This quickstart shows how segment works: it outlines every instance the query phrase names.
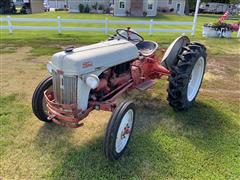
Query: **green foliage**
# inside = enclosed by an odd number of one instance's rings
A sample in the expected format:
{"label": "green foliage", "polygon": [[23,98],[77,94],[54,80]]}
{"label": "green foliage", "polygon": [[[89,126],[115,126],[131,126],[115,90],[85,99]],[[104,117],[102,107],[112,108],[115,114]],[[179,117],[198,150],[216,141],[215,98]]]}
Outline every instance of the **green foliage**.
{"label": "green foliage", "polygon": [[90,8],[88,4],[87,4],[84,9],[84,13],[89,13],[90,12]]}
{"label": "green foliage", "polygon": [[[203,0],[200,2],[212,2],[221,3],[225,3],[229,4],[230,3],[235,4],[240,3],[240,1],[238,0]],[[196,3],[196,0],[191,0],[191,1]]]}
{"label": "green foliage", "polygon": [[143,13],[144,18],[145,17],[147,16],[147,12],[145,10]]}
{"label": "green foliage", "polygon": [[223,3],[230,3],[230,0],[202,0],[202,2],[210,2]]}
{"label": "green foliage", "polygon": [[110,8],[106,8],[105,11],[105,13],[109,14],[110,12]]}
{"label": "green foliage", "polygon": [[84,5],[83,4],[79,4],[79,12],[82,13],[84,12]]}
{"label": "green foliage", "polygon": [[98,8],[98,10],[104,10],[104,5],[100,4]]}
{"label": "green foliage", "polygon": [[11,0],[1,0],[0,3],[0,14],[15,14],[16,12],[16,8],[14,4],[13,4]]}
{"label": "green foliage", "polygon": [[98,8],[98,3],[96,2],[93,6],[92,4],[92,8],[95,10],[99,9]]}
{"label": "green foliage", "polygon": [[240,2],[239,0],[230,0],[230,3],[235,4],[239,4]]}

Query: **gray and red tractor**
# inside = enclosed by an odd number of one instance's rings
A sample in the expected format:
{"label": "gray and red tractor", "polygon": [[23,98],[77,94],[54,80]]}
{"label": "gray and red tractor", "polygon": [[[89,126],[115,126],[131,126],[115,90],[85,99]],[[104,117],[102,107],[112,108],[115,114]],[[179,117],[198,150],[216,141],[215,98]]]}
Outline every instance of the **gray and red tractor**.
{"label": "gray and red tractor", "polygon": [[204,75],[206,64],[206,50],[205,46],[199,43],[191,43],[187,36],[181,36],[172,43],[160,59],[156,54],[159,45],[156,42],[144,40],[143,37],[132,29],[128,28],[126,29],[117,29],[115,34],[105,41],[99,43],[78,48],[70,47],[61,52],[54,54],[51,60],[46,66],[51,76],[43,80],[37,87],[33,95],[32,102],[32,108],[34,113],[39,120],[50,123],[51,122],[64,126],[75,128],[82,126],[83,124],[82,120],[88,116],[91,111],[96,110],[111,111],[112,115],[107,126],[104,143],[104,152],[107,158],[111,160],[116,160],[123,154],[127,147],[134,127],[136,108],[134,102],[128,100],[119,103],[115,100],[124,93],[132,89],[145,90],[153,86],[155,81],[159,79],[163,76],[168,76],[169,84],[167,91],[169,104],[175,110],[181,111],[189,109],[194,102],[199,91]]}

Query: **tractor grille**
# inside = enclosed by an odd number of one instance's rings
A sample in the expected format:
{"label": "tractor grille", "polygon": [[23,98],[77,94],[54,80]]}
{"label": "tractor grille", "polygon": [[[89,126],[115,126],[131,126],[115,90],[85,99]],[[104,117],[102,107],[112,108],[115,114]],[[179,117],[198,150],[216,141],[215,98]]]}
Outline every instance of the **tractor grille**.
{"label": "tractor grille", "polygon": [[57,103],[64,104],[76,104],[77,102],[77,88],[78,80],[77,76],[67,76],[61,75],[56,72],[53,72],[53,88],[54,96],[56,100]]}

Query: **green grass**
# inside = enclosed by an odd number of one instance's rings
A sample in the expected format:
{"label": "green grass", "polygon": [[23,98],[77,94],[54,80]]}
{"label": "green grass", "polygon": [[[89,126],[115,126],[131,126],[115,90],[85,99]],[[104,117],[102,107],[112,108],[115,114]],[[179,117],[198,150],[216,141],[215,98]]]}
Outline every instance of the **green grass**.
{"label": "green grass", "polygon": [[[22,125],[27,123],[36,124],[30,117],[30,106],[19,103],[15,95],[12,95],[0,100],[4,103],[4,115],[1,114],[2,129],[4,134],[3,139],[2,146],[5,153],[1,152],[5,165],[2,169],[1,175],[8,178],[12,177],[29,178],[38,179],[38,178],[63,179],[67,178],[74,179],[126,179],[130,178],[137,179],[164,179],[168,178],[179,179],[184,178],[193,179],[238,179],[240,174],[239,167],[239,142],[240,134],[239,113],[235,111],[238,106],[211,99],[197,101],[196,105],[189,111],[184,113],[175,113],[164,101],[160,107],[150,108],[147,105],[144,109],[139,106],[138,111],[137,122],[133,137],[129,149],[121,160],[114,162],[107,161],[103,155],[102,150],[103,134],[96,136],[90,137],[87,143],[81,144],[72,142],[73,137],[75,132],[80,130],[71,130],[49,124],[41,124],[34,128]],[[14,108],[14,111],[10,112],[5,110]],[[10,163],[6,158],[10,158]],[[30,130],[31,133],[25,134]],[[6,172],[15,173],[10,174]]]}
{"label": "green grass", "polygon": [[41,47],[33,48],[31,51],[32,55],[35,56],[48,55],[52,55],[53,53],[54,52],[61,51],[61,48],[55,47],[49,47],[39,46]]}
{"label": "green grass", "polygon": [[22,125],[25,121],[27,116],[29,116],[31,111],[30,112],[29,107],[28,107],[22,103],[18,103],[21,98],[22,97],[16,94],[12,94],[10,95],[5,97],[1,97],[0,110],[0,116],[1,122],[0,127],[2,136],[4,133],[5,137],[3,138],[9,138],[7,141],[1,140],[1,150],[0,157],[4,156],[5,152],[6,151],[8,146],[10,146],[13,142],[12,140],[18,135],[16,129],[20,130]]}
{"label": "green grass", "polygon": [[[48,47],[56,44],[60,45],[65,46],[73,44],[75,45],[88,44],[95,43],[103,40],[108,37],[102,32],[91,32],[63,31],[60,36],[56,31],[29,31],[19,30],[15,30],[13,34],[9,34],[7,30],[5,30],[0,33],[2,43],[17,44],[17,45],[22,44],[28,45],[33,47],[37,47],[41,46]],[[108,18],[114,20],[125,20],[129,21],[129,25],[112,25],[108,27],[117,28],[124,28],[130,25],[133,28],[149,28],[149,25],[131,25],[131,21],[135,21],[148,20],[153,19],[150,17],[141,18],[133,17],[114,17],[109,15],[101,14],[83,14],[75,13],[57,12],[53,13],[51,12],[49,13],[45,13],[29,15],[16,15],[11,17],[21,17],[44,18],[56,18],[60,16],[64,19],[103,19]],[[149,36],[148,33],[141,33],[147,39],[154,40],[161,44],[167,46],[174,39],[182,33],[156,33],[155,32],[153,36]],[[218,16],[214,15],[199,15],[198,20],[197,28],[195,37],[192,37],[193,40],[206,40],[202,36],[202,27],[204,23],[208,23],[217,21]],[[152,18],[156,21],[186,21],[193,22],[193,16],[164,15],[157,15],[159,16]],[[63,26],[78,27],[104,27],[104,24],[84,23],[67,23]],[[58,25],[55,23],[44,23],[22,22],[16,22],[12,25],[20,25],[24,26],[30,25],[37,26],[41,25],[56,26]],[[170,28],[185,29],[191,29],[191,26],[183,26],[161,25],[156,25],[153,27],[166,29]],[[210,40],[209,45],[214,47],[218,50],[222,45],[229,41],[227,40],[222,40],[219,45],[215,40]],[[233,40],[231,44],[239,44],[236,38],[236,33],[233,33]],[[45,52],[43,49],[43,55]],[[230,22],[235,22],[233,21],[227,21]],[[43,42],[48,42],[47,44]]]}
{"label": "green grass", "polygon": [[[230,39],[206,39],[201,37],[201,26],[206,22],[213,22],[217,16],[201,15],[198,20],[196,35],[190,39],[206,44],[208,51],[208,62],[207,71],[203,85],[196,102],[192,108],[186,112],[175,112],[168,104],[166,98],[166,90],[168,82],[164,78],[148,91],[142,92],[134,90],[123,97],[136,102],[137,110],[136,124],[129,148],[126,153],[119,161],[110,162],[104,157],[102,149],[105,130],[110,114],[103,112],[93,112],[85,121],[85,125],[78,129],[70,129],[38,121],[31,111],[31,97],[35,87],[44,77],[48,75],[45,66],[46,62],[51,58],[51,54],[57,52],[66,46],[71,45],[79,46],[103,41],[106,37],[103,33],[87,32],[64,32],[60,35],[53,31],[15,31],[10,36],[7,31],[0,32],[1,38],[0,46],[1,52],[1,66],[0,70],[1,76],[0,115],[0,159],[0,178],[7,179],[135,179],[240,179],[240,105],[239,101],[240,77],[240,62],[239,55],[240,43],[236,38]],[[124,17],[113,17],[105,15],[73,14],[62,12],[28,15],[20,15],[15,17],[39,17],[54,18],[60,16],[66,18],[102,19],[107,16],[112,19],[130,19]],[[151,36],[144,34],[144,38],[157,41],[161,47],[167,47],[180,33],[158,33]],[[171,21],[192,21],[192,16],[160,15],[154,20]],[[133,20],[151,19],[149,18],[129,18]]]}
{"label": "green grass", "polygon": [[[3,30],[0,35],[3,42],[14,43],[20,44],[23,43],[31,45],[35,45],[35,41],[39,46],[48,45],[44,43],[46,40],[50,42],[49,44],[56,43],[65,45],[68,44],[86,44],[93,43],[97,42],[106,38],[103,32],[83,32],[65,31],[60,35],[55,31],[29,31],[26,34],[24,30],[15,30],[13,34],[9,35],[8,30]],[[54,13],[45,13],[29,15],[16,15],[11,17],[22,17],[45,18],[56,18],[60,16],[64,19],[104,19],[106,18],[114,20],[128,20],[130,24],[128,25],[115,25],[109,26],[115,28],[119,27],[123,27],[130,26],[134,28],[138,28],[139,27],[148,29],[150,27],[147,25],[131,25],[131,21],[135,21],[150,20],[150,17],[143,18],[129,17],[116,17],[108,15],[102,14],[94,15],[96,14],[81,14],[75,13],[58,12]],[[146,39],[154,39],[161,43],[168,44],[171,40],[180,35],[180,33],[154,33],[154,37],[149,37],[148,33],[142,33]],[[215,22],[219,17],[215,15],[199,15],[198,20],[198,24],[196,32],[196,36],[192,39],[197,39],[201,38],[202,29],[202,25],[205,23]],[[154,21],[173,21],[177,22],[182,21],[186,21],[193,22],[193,16],[164,15],[160,15],[154,18],[153,17]],[[63,26],[78,27],[104,27],[104,24],[96,24],[92,23],[88,24],[84,23],[67,23]],[[42,25],[57,26],[57,23],[46,23],[20,22],[16,22],[12,25],[38,25],[36,26]],[[156,25],[153,27],[160,28],[170,28],[187,29],[191,29],[191,26]],[[235,32],[233,35],[234,39],[236,36]],[[234,22],[233,20],[228,22]]]}

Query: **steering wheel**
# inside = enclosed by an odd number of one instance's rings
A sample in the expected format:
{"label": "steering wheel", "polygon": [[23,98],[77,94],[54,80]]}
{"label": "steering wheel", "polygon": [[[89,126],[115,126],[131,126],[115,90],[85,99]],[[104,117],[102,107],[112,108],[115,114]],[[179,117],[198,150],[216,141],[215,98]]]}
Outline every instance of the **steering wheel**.
{"label": "steering wheel", "polygon": [[[129,29],[131,28],[126,28],[128,29],[117,29],[116,32],[118,36],[122,37],[122,38],[127,40],[130,41],[137,43],[144,41],[144,38],[142,36],[135,32],[131,30]],[[135,36],[136,36],[136,38],[132,38]]]}

